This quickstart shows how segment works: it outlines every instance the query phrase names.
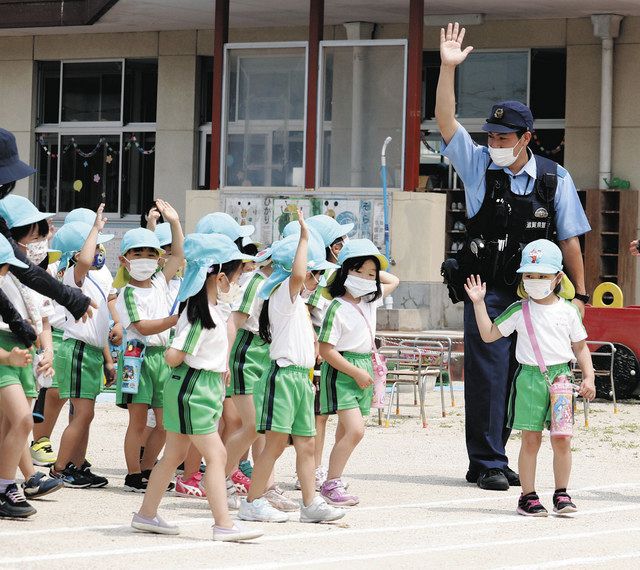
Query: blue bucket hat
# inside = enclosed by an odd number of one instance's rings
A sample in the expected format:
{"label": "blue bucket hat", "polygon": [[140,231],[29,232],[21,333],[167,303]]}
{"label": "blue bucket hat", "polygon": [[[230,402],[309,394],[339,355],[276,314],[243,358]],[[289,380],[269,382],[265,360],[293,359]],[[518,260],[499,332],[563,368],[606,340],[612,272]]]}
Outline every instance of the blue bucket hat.
{"label": "blue bucket hat", "polygon": [[256,231],[254,225],[241,225],[233,218],[229,214],[222,212],[215,212],[206,215],[200,219],[195,228],[195,233],[204,234],[213,234],[215,233],[227,235],[233,242],[241,237],[247,237],[251,235]]}
{"label": "blue bucket hat", "polygon": [[368,239],[352,239],[347,241],[346,241],[338,256],[338,264],[341,265],[348,259],[358,257],[376,257],[380,263],[380,270],[387,270],[389,263],[386,257],[382,255],[374,243]]}
{"label": "blue bucket hat", "polygon": [[34,168],[23,162],[19,158],[15,136],[9,131],[0,128],[0,185],[7,184],[27,177],[37,172]]}
{"label": "blue bucket hat", "polygon": [[209,268],[215,265],[220,265],[234,260],[251,261],[255,258],[241,252],[231,238],[223,234],[200,234],[196,233],[186,236],[184,243],[184,251],[186,262],[186,267],[181,285],[178,294],[178,301],[183,302],[201,290],[206,280]]}
{"label": "blue bucket hat", "polygon": [[155,233],[145,228],[135,228],[126,232],[123,237],[121,243],[121,254],[123,255],[132,249],[141,248],[149,248],[156,249],[159,253],[163,253],[163,250]]}
{"label": "blue bucket hat", "polygon": [[163,247],[167,245],[171,245],[172,241],[172,237],[171,226],[169,222],[165,222],[157,225],[154,232],[158,239],[160,246]]}
{"label": "blue bucket hat", "polygon": [[38,209],[31,201],[22,196],[11,194],[0,200],[0,215],[7,221],[7,226],[11,229],[15,227],[29,226],[33,224],[53,217],[54,213],[40,212]]}
{"label": "blue bucket hat", "polygon": [[562,263],[563,257],[560,248],[554,243],[545,239],[540,239],[527,244],[523,250],[521,260],[520,266],[516,273],[531,273],[554,274],[561,272],[563,267]]}
{"label": "blue bucket hat", "polygon": [[[62,252],[62,256],[60,260],[60,269],[66,268],[71,257],[77,252],[81,250],[93,226],[82,222],[77,221],[65,224],[56,232],[51,243],[53,249]],[[114,234],[99,234],[97,238],[97,245],[103,244],[113,239]]]}
{"label": "blue bucket hat", "polygon": [[96,216],[96,212],[91,210],[87,208],[76,208],[67,214],[64,221],[65,224],[78,221],[88,224],[92,226],[95,222]]}
{"label": "blue bucket hat", "polygon": [[[262,299],[268,299],[274,289],[291,275],[292,268],[299,241],[299,235],[292,234],[271,245],[271,255],[274,271],[267,279],[260,290],[259,295]],[[309,243],[308,241],[307,268],[308,271],[321,271],[338,267],[337,265],[326,260],[325,247],[322,241],[314,232],[310,232]],[[326,282],[323,278],[318,286],[324,286]]]}
{"label": "blue bucket hat", "polygon": [[13,248],[9,242],[4,236],[0,234],[0,265],[7,264],[20,268],[26,268],[29,266],[16,258]]}
{"label": "blue bucket hat", "polygon": [[[339,238],[346,236],[352,232],[354,228],[354,223],[341,224],[331,217],[323,214],[309,217],[306,221],[309,228],[317,232],[326,247],[328,247]],[[299,233],[300,227],[298,219],[288,223],[283,230],[283,237]]]}
{"label": "blue bucket hat", "polygon": [[489,132],[506,133],[515,132],[520,130],[529,131],[533,131],[533,116],[528,106],[518,101],[505,101],[497,103],[493,106],[490,114],[482,128],[483,131]]}

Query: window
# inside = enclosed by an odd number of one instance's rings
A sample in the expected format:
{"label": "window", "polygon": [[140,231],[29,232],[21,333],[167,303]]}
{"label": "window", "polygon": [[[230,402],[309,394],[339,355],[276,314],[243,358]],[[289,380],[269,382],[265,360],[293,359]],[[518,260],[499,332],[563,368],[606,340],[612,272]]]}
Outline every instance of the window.
{"label": "window", "polygon": [[39,62],[38,67],[38,124],[36,131],[38,169],[36,201],[43,210],[63,213],[78,207],[96,208],[102,200],[106,205],[105,212],[121,216],[140,215],[142,208],[153,198],[156,105],[157,101],[157,60],[120,60],[116,61],[74,62]]}
{"label": "window", "polygon": [[199,103],[198,101],[200,122],[199,131],[199,154],[198,187],[201,189],[209,188],[210,180],[211,152],[212,115],[213,95],[213,57],[201,57],[199,61]]}
{"label": "window", "polygon": [[381,186],[380,173],[380,153],[385,138],[390,135],[394,141],[387,149],[387,167],[390,187],[402,188],[405,101],[406,43],[399,41],[329,42],[321,43],[321,94],[319,116],[324,120],[318,127],[319,134],[317,172],[317,184],[321,187],[362,188],[376,188]]}
{"label": "window", "polygon": [[225,83],[226,104],[224,110],[224,144],[223,186],[236,186],[291,187],[303,185],[305,112],[306,102],[306,44],[289,44],[285,47],[277,47],[267,44],[263,47],[233,45],[227,46],[226,56],[227,60]]}

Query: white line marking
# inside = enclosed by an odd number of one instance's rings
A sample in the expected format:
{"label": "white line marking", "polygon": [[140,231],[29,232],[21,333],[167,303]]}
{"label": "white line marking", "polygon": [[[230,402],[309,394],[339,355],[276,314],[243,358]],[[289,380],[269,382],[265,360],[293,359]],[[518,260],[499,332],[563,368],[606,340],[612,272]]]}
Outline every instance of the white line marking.
{"label": "white line marking", "polygon": [[[499,493],[488,496],[427,502],[357,507],[349,512],[356,515],[360,512],[402,509],[425,509],[443,506],[492,502],[507,500],[516,500],[520,494]],[[112,524],[106,525],[48,528],[0,532],[0,539],[8,537],[68,533],[75,533],[105,530],[129,529],[131,525]],[[601,486],[591,486],[573,489],[572,494],[578,496],[584,493],[594,491],[636,487],[638,483],[619,483]],[[200,522],[211,523],[211,519],[204,517],[195,517],[172,520],[171,524],[186,525],[196,524]],[[551,494],[551,491],[540,495]],[[203,502],[203,507],[207,504]]]}
{"label": "white line marking", "polygon": [[[288,534],[266,536],[261,538],[259,542],[276,542],[296,540],[300,539],[339,538],[355,535],[398,532],[405,533],[409,531],[430,530],[443,528],[472,526],[492,524],[530,524],[532,519],[524,517],[517,517],[513,514],[493,517],[489,516],[469,520],[369,528],[346,529],[331,527],[324,532],[304,532]],[[215,547],[220,547],[220,543],[206,540],[187,540],[182,542],[147,547],[131,548],[127,547],[107,550],[94,550],[75,552],[37,555],[0,560],[0,565],[45,561],[114,556],[129,556],[133,554],[142,554],[150,552],[191,550]],[[640,505],[622,505],[598,509],[587,510],[580,513],[582,517],[592,515],[626,511],[640,510]],[[556,535],[532,539],[532,541],[544,539],[556,539]],[[616,532],[620,532],[620,528],[601,532],[605,534]],[[445,546],[434,549],[454,549],[458,546]],[[624,532],[633,532],[635,528],[625,528]],[[467,548],[472,547],[470,542]]]}
{"label": "white line marking", "polygon": [[568,559],[557,560],[533,565],[527,565],[504,567],[497,570],[534,570],[546,568],[564,568],[568,566],[578,566],[599,564],[611,561],[622,560],[634,558],[640,558],[640,551],[629,551],[631,552],[591,557],[579,557]]}

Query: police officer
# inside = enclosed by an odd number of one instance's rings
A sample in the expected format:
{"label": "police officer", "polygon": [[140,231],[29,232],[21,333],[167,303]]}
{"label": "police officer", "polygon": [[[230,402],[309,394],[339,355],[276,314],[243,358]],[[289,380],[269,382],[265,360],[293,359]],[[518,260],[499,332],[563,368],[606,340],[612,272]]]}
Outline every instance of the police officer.
{"label": "police officer", "polygon": [[[464,61],[473,48],[461,49],[465,31],[456,24],[441,30],[441,66],[436,98],[436,116],[445,146],[443,152],[450,160],[464,184],[467,213],[467,238],[463,249],[458,256],[462,278],[471,273],[480,273],[487,286],[486,304],[491,318],[495,318],[517,299],[517,281],[515,273],[523,245],[540,237],[555,240],[562,250],[564,267],[576,290],[575,302],[583,313],[587,300],[584,279],[584,268],[578,236],[591,230],[570,175],[566,170],[552,161],[532,154],[528,147],[533,132],[533,118],[528,106],[516,101],[507,101],[494,105],[483,128],[488,134],[488,148],[474,143],[469,134],[455,119],[455,68]],[[465,479],[484,489],[503,490],[520,485],[518,475],[508,467],[505,445],[510,433],[505,421],[507,399],[515,370],[514,343],[511,337],[486,345],[479,336],[472,305],[466,298],[464,307],[465,399],[466,442],[470,465]]]}

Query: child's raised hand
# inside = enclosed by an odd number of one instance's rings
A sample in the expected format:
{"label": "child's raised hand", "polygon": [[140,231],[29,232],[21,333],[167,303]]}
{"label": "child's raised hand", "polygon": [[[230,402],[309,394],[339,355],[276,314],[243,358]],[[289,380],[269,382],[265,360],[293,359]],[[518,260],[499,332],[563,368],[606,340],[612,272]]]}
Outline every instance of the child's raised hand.
{"label": "child's raised hand", "polygon": [[32,356],[30,351],[26,349],[21,349],[17,347],[13,347],[9,354],[8,361],[9,366],[24,367],[29,366],[32,362]]}
{"label": "child's raised hand", "polygon": [[304,215],[302,208],[298,207],[297,210],[297,215],[301,230],[301,237],[308,237],[308,227],[305,220]]}
{"label": "child's raised hand", "polygon": [[466,284],[464,284],[464,288],[470,300],[474,303],[478,303],[483,301],[485,297],[486,293],[486,283],[483,283],[479,275],[472,275],[467,278]]}
{"label": "child's raised hand", "polygon": [[167,202],[161,199],[156,199],[156,205],[158,210],[162,216],[164,220],[170,223],[179,221],[179,216],[176,210]]}
{"label": "child's raised hand", "polygon": [[103,216],[103,212],[105,207],[105,203],[101,203],[96,212],[96,218],[94,223],[94,227],[98,228],[98,231],[102,231],[107,221],[107,218]]}

